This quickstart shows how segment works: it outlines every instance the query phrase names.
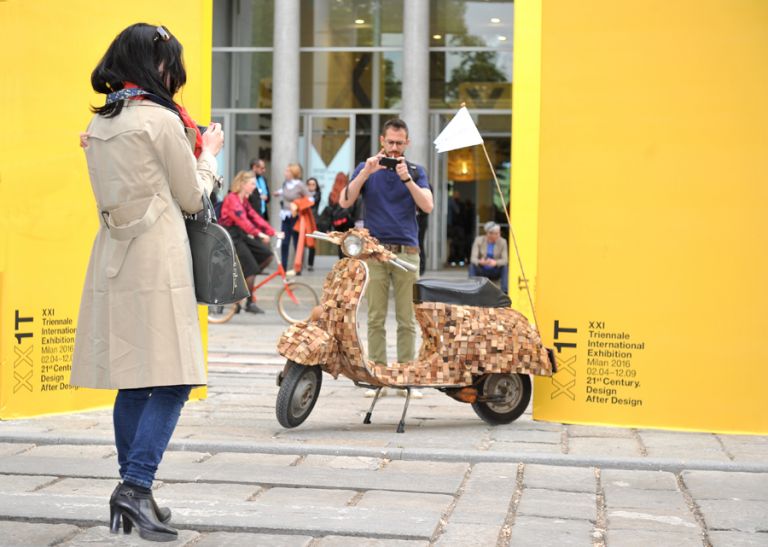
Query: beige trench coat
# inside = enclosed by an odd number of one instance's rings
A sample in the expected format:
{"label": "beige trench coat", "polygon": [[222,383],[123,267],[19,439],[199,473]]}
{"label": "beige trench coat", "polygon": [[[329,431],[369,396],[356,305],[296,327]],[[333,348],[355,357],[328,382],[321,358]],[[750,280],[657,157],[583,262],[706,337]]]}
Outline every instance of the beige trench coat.
{"label": "beige trench coat", "polygon": [[121,113],[114,118],[94,117],[88,127],[89,139],[86,154],[90,179],[99,214],[100,226],[92,250],[81,301],[70,383],[82,387],[118,389],[187,384],[206,384],[203,350],[194,289],[191,257],[182,211],[197,212],[202,208],[202,195],[211,191],[215,180],[216,160],[206,152],[196,161],[179,117],[169,110],[149,101],[127,101]]}

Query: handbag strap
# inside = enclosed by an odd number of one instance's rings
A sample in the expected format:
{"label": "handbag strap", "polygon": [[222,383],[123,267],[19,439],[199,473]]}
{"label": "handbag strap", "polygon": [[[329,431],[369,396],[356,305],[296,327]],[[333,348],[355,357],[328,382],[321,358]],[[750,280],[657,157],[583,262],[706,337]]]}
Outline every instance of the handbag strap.
{"label": "handbag strap", "polygon": [[184,213],[184,218],[187,219],[202,222],[206,225],[213,223],[218,223],[214,207],[213,206],[208,195],[203,192],[202,197],[203,208],[196,213],[192,214]]}
{"label": "handbag strap", "polygon": [[217,218],[215,212],[215,210],[210,200],[210,198],[204,191],[202,195],[203,206],[203,210],[201,211],[204,215],[204,219],[206,223],[214,222],[215,223],[217,222]]}

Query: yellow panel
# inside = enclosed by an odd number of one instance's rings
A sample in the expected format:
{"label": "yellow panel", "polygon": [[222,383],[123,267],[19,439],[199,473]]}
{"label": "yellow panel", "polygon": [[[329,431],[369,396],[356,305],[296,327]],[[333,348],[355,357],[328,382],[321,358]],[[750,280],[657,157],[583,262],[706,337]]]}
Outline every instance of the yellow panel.
{"label": "yellow panel", "polygon": [[[84,156],[78,145],[78,136],[90,119],[89,105],[104,102],[90,87],[90,74],[116,34],[128,25],[139,21],[166,25],[184,44],[189,83],[179,99],[199,122],[206,123],[210,118],[212,0],[171,0],[164,2],[137,0],[118,5],[82,0],[55,2],[40,0],[7,0],[0,3],[0,55],[3,78],[0,99],[5,135],[0,152],[0,261],[0,419],[61,412],[111,404],[115,392],[68,388],[68,369],[83,280],[91,246],[97,227],[96,207],[91,192]],[[56,319],[55,331],[42,331],[54,326],[48,321]]]}
{"label": "yellow panel", "polygon": [[768,433],[768,402],[762,390],[768,378],[768,350],[762,342],[767,327],[768,231],[768,100],[768,2],[761,0],[651,0],[642,6],[613,0],[545,1],[542,14],[540,191],[537,293],[544,340],[558,345],[563,368],[553,379],[537,380],[534,418],[569,422],[748,433]]}
{"label": "yellow panel", "polygon": [[520,262],[516,257],[514,242],[510,236],[510,267],[509,292],[513,302],[513,307],[535,322],[526,288],[526,279],[532,298],[536,288],[538,196],[539,170],[540,80],[541,0],[524,0],[515,3],[515,21],[514,44],[515,55],[512,128],[512,150],[510,200],[510,216],[520,255]]}

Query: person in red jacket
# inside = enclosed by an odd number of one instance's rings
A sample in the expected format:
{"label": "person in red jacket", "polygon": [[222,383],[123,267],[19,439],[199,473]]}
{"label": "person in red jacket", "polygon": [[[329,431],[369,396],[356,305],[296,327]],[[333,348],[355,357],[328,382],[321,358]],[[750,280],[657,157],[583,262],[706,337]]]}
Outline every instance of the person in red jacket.
{"label": "person in red jacket", "polygon": [[[270,238],[276,234],[274,230],[253,208],[249,202],[249,197],[254,191],[256,187],[255,177],[252,171],[240,171],[235,177],[230,187],[230,191],[223,201],[219,223],[228,230],[233,240],[246,280],[248,288],[252,292],[255,276],[263,270],[274,258],[269,246]],[[245,309],[252,313],[265,313],[250,298]]]}

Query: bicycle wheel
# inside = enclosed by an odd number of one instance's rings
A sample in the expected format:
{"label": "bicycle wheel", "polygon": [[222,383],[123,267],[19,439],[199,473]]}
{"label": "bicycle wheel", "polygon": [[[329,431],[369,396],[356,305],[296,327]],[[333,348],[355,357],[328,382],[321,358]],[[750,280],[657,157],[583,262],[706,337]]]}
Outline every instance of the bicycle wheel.
{"label": "bicycle wheel", "polygon": [[237,302],[232,304],[222,305],[208,305],[208,322],[214,324],[219,324],[227,322],[234,316],[237,311]]}
{"label": "bicycle wheel", "polygon": [[313,288],[307,284],[299,282],[291,282],[284,286],[277,294],[276,300],[278,312],[283,319],[289,323],[296,323],[308,319],[312,310],[319,302],[319,297]]}

